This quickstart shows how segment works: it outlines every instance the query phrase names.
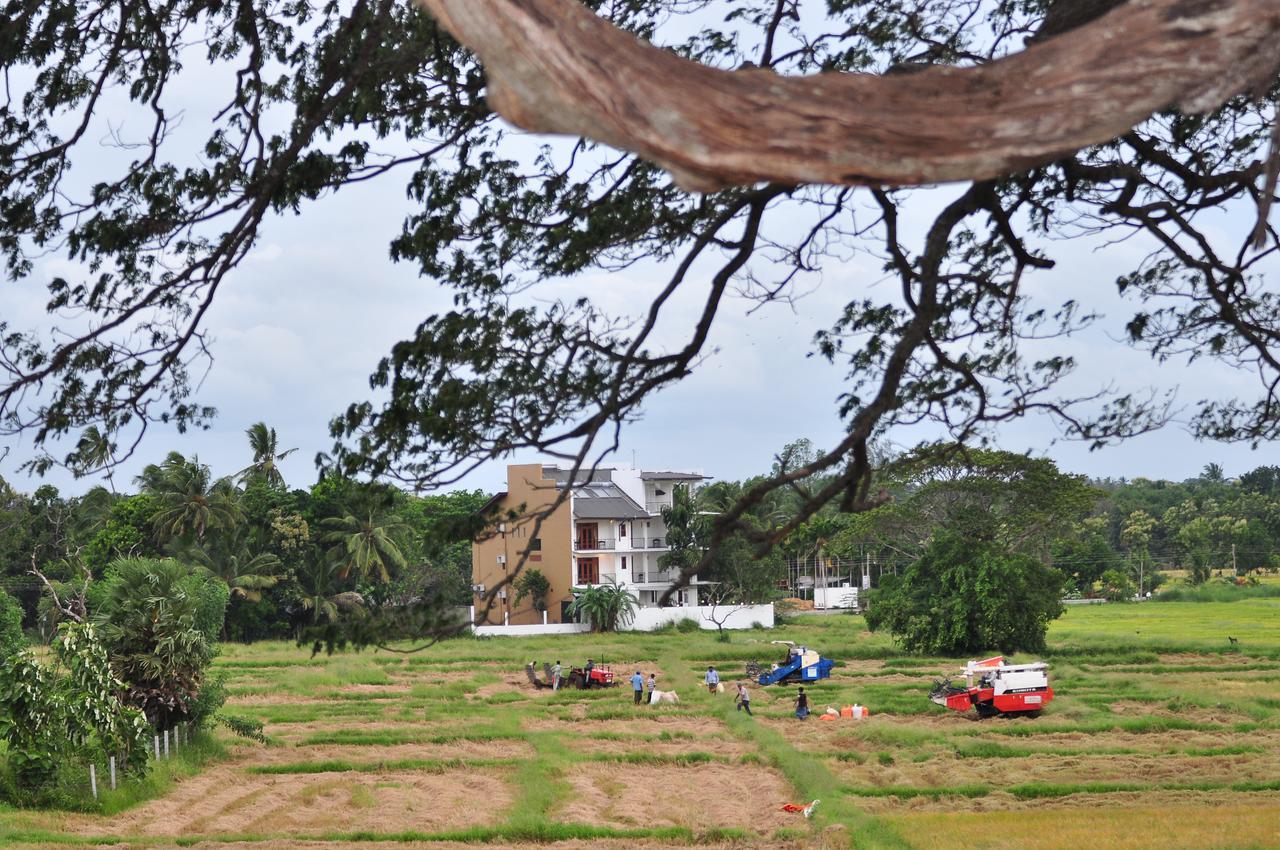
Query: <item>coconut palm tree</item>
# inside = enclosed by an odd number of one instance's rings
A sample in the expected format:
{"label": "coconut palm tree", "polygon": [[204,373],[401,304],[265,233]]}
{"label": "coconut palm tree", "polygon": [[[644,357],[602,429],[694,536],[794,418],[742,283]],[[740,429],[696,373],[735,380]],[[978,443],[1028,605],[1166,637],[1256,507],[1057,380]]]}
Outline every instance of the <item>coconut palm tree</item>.
{"label": "coconut palm tree", "polygon": [[325,558],[318,558],[297,574],[298,585],[302,592],[296,602],[303,611],[311,612],[312,623],[326,622],[331,624],[337,621],[343,610],[361,610],[364,601],[360,594],[350,591],[341,593],[343,566],[340,562]]}
{"label": "coconut palm tree", "polygon": [[[174,557],[210,575],[217,577],[228,585],[232,600],[261,601],[263,590],[275,586],[280,578],[275,574],[283,565],[275,554],[262,551],[262,543],[246,525],[240,524],[231,530],[215,535],[200,543],[189,543],[173,547]],[[228,618],[224,618],[222,636],[223,641],[229,640]]]}
{"label": "coconut palm tree", "polygon": [[208,466],[201,464],[196,455],[189,461],[180,454],[172,451],[160,466],[149,465],[136,480],[144,491],[153,494],[157,501],[157,508],[151,519],[157,535],[163,541],[177,538],[201,540],[209,528],[231,529],[243,520],[237,491],[228,477],[213,480]]}
{"label": "coconut palm tree", "polygon": [[235,529],[211,537],[207,542],[175,547],[175,556],[221,579],[230,587],[232,598],[255,602],[261,599],[261,591],[274,586],[279,581],[276,573],[282,566],[280,559],[273,553],[262,551],[262,543],[246,525],[239,525]]}
{"label": "coconut palm tree", "polygon": [[109,434],[96,426],[90,426],[83,431],[69,460],[71,470],[77,478],[105,469],[110,493],[115,493],[113,474],[117,446],[110,438]]}
{"label": "coconut palm tree", "polygon": [[408,564],[394,536],[408,527],[397,517],[373,511],[359,517],[349,513],[341,517],[326,518],[320,523],[328,530],[323,536],[324,541],[333,545],[329,553],[331,558],[342,565],[340,577],[344,579],[353,573],[365,577],[375,573],[384,582],[390,582],[390,567],[406,569]]}
{"label": "coconut palm tree", "polygon": [[278,438],[276,430],[267,426],[263,421],[250,426],[246,431],[253,454],[253,461],[251,465],[237,474],[241,481],[260,480],[273,487],[285,487],[285,481],[277,463],[298,450],[293,448],[282,451],[278,450]]}

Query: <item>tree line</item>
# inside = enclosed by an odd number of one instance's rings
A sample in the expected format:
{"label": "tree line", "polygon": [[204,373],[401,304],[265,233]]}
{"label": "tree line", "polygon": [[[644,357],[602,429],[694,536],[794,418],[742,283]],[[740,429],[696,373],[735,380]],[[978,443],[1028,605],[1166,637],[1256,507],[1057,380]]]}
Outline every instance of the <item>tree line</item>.
{"label": "tree line", "polygon": [[288,486],[279,464],[292,450],[282,450],[275,430],[260,422],[248,429],[247,467],[217,475],[196,456],[171,452],[158,463],[148,465],[137,478],[135,492],[116,492],[114,487],[95,487],[79,497],[66,497],[50,484],[22,494],[0,478],[0,588],[18,600],[26,628],[48,641],[65,615],[65,601],[105,575],[110,564],[124,558],[173,559],[225,584],[231,600],[217,634],[226,641],[295,637],[308,626],[336,622],[344,612],[360,612],[400,602],[430,598],[444,605],[466,605],[470,598],[470,536],[466,527],[488,498],[482,491],[464,491],[421,497],[393,488],[328,475],[306,489]]}

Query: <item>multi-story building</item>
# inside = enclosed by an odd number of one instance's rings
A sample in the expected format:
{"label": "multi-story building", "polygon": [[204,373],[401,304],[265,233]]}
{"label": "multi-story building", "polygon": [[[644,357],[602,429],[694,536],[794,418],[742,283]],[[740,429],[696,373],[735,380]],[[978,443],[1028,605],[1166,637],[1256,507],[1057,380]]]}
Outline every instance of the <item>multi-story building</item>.
{"label": "multi-story building", "polygon": [[[473,582],[477,597],[509,575],[527,551],[526,569],[538,569],[552,586],[546,600],[547,622],[571,622],[567,609],[573,600],[572,589],[616,581],[636,595],[642,607],[655,606],[674,582],[675,571],[662,568],[658,560],[668,550],[661,510],[671,505],[676,486],[692,486],[706,477],[688,472],[646,471],[623,467],[599,469],[570,482],[569,470],[542,464],[509,465],[507,489],[493,498],[502,516],[514,511],[519,516],[500,523],[488,535],[472,544]],[[507,587],[488,616],[490,623],[528,624],[542,622],[542,616],[528,597],[515,604],[515,589]],[[697,606],[700,584],[696,581],[672,596],[671,604]],[[536,515],[545,512],[567,488],[569,497],[537,524]]]}

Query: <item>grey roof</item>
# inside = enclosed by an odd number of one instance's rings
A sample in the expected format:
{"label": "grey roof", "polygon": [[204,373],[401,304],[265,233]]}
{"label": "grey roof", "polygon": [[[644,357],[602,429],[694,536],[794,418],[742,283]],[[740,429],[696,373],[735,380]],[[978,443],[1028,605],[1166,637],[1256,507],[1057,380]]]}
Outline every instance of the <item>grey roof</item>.
{"label": "grey roof", "polygon": [[646,471],[641,473],[642,480],[675,481],[696,481],[705,480],[709,477],[701,474],[684,472],[662,471],[656,471],[652,472]]}
{"label": "grey roof", "polygon": [[650,517],[646,511],[614,484],[608,483],[593,483],[574,488],[573,514],[578,518],[619,519],[641,519]]}
{"label": "grey roof", "polygon": [[[612,469],[598,468],[588,476],[587,470],[580,470],[574,482],[575,486],[593,483],[610,482],[612,479],[611,475]],[[542,471],[545,478],[554,480],[558,488],[562,488],[568,483],[570,470],[552,466],[544,466]]]}

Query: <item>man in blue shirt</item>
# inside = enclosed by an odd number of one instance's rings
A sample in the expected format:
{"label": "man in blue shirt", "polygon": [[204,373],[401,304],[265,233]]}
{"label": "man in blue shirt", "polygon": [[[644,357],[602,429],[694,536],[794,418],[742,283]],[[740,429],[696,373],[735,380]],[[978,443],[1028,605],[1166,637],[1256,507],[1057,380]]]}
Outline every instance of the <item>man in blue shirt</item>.
{"label": "man in blue shirt", "polygon": [[644,685],[644,679],[641,672],[638,669],[631,678],[631,682],[634,693],[634,703],[638,705],[642,701]]}
{"label": "man in blue shirt", "polygon": [[705,677],[705,681],[708,687],[710,693],[714,694],[718,692],[719,680],[718,674],[713,665],[709,666]]}

